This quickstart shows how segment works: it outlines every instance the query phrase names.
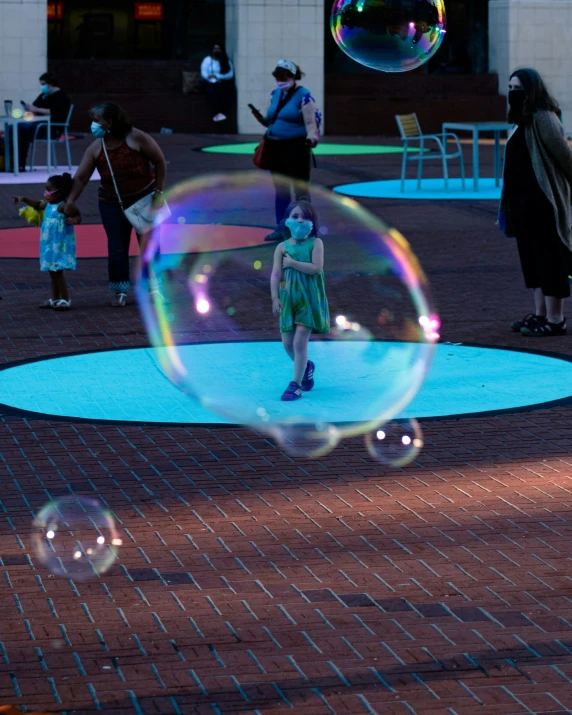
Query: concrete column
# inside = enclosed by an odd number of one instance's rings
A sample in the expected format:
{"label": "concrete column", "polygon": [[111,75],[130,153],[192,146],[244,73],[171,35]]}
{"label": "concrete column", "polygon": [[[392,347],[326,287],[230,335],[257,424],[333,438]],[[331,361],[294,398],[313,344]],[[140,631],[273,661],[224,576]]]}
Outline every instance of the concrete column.
{"label": "concrete column", "polygon": [[274,84],[271,73],[279,59],[288,59],[298,64],[306,75],[302,81],[315,97],[318,107],[324,111],[324,0],[226,0],[226,35],[227,51],[235,63],[238,104],[238,133],[261,133],[262,128],[253,118],[247,106],[249,102],[265,113],[269,103],[269,96]]}
{"label": "concrete column", "polygon": [[540,73],[563,110],[565,127],[572,131],[572,54],[569,50],[572,24],[572,0],[489,0],[489,70],[499,74],[499,90],[501,94],[507,95],[510,73],[520,67],[532,67]]}
{"label": "concrete column", "polygon": [[39,76],[47,70],[47,0],[0,0],[0,115],[4,115],[4,99],[12,99],[14,108],[21,108],[20,99],[31,103],[39,94]]}

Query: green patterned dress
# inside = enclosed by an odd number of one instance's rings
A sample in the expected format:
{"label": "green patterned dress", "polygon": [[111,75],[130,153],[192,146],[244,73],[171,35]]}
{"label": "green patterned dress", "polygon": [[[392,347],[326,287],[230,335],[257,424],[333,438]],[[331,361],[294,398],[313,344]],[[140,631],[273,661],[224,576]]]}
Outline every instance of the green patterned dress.
{"label": "green patterned dress", "polygon": [[[297,323],[312,329],[313,333],[330,333],[330,318],[323,271],[318,274],[310,274],[304,273],[294,268],[285,268],[280,286],[279,296],[282,306],[280,317],[280,333],[294,330]],[[311,263],[315,239],[310,238],[296,243],[289,239],[284,242],[284,251],[295,261]]]}

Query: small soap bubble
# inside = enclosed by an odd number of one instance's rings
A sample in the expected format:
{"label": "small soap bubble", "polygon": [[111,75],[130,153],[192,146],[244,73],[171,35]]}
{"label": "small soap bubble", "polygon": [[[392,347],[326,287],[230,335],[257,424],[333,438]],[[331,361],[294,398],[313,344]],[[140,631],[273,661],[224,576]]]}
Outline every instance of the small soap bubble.
{"label": "small soap bubble", "polygon": [[118,535],[113,517],[110,512],[95,499],[77,496],[67,496],[56,499],[43,507],[34,518],[32,540],[35,553],[40,562],[53,574],[77,580],[84,580],[94,578],[108,570],[116,560],[118,553],[117,547],[123,543]]}
{"label": "small soap bubble", "polygon": [[427,62],[438,50],[446,32],[446,20],[444,0],[335,0],[332,7],[330,22],[333,37],[340,49],[358,63],[385,72],[403,72],[415,69]]}
{"label": "small soap bubble", "polygon": [[366,435],[365,442],[367,450],[372,457],[382,464],[399,467],[407,465],[416,458],[424,444],[421,427],[415,418],[406,421],[390,422]]}

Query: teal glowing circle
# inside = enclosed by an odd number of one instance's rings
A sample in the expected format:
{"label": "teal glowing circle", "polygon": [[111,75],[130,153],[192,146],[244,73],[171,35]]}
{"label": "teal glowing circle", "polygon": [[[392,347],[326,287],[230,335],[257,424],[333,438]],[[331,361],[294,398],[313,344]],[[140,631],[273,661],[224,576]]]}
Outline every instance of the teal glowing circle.
{"label": "teal glowing circle", "polygon": [[465,179],[465,186],[463,190],[461,178],[449,178],[447,189],[443,178],[423,178],[419,189],[417,179],[406,179],[403,192],[400,179],[370,181],[353,183],[335,186],[333,190],[337,193],[357,198],[373,198],[413,200],[492,200],[499,201],[501,193],[501,185],[497,185],[494,178],[485,177],[479,179],[478,192],[473,191],[473,178]]}
{"label": "teal glowing circle", "polygon": [[[1,411],[20,410],[60,417],[131,422],[225,424],[223,419],[205,410],[197,401],[178,390],[159,371],[151,348],[135,348],[58,357],[8,366],[0,371]],[[417,396],[398,417],[423,419],[502,411],[512,411],[571,398],[572,362],[562,358],[533,353],[472,346],[438,344],[431,370]],[[368,345],[381,353],[372,364],[384,364],[386,369],[373,372],[360,342],[317,341],[310,344],[311,355],[316,364],[316,387],[295,404],[295,414],[303,419],[305,408],[315,415],[317,405],[325,421],[336,423],[371,418],[368,409],[370,391],[383,388],[384,381],[400,379],[400,366],[391,358],[392,342],[375,342]],[[190,352],[188,364],[192,362],[199,374],[209,374],[213,365],[220,365],[219,379],[223,387],[225,378],[234,383],[239,375],[248,376],[255,367],[264,364],[268,367],[264,380],[247,387],[264,395],[275,394],[277,404],[287,415],[292,403],[280,403],[279,397],[291,378],[291,364],[278,341],[195,343],[182,348]]]}
{"label": "teal glowing circle", "polygon": [[[368,155],[402,154],[403,150],[403,146],[364,144],[349,144],[345,143],[337,144],[324,142],[319,144],[313,151],[317,156]],[[241,143],[209,146],[201,148],[201,151],[206,153],[236,155],[248,155],[252,156],[259,142],[245,142]],[[418,153],[420,148],[412,147],[408,147],[408,153]]]}

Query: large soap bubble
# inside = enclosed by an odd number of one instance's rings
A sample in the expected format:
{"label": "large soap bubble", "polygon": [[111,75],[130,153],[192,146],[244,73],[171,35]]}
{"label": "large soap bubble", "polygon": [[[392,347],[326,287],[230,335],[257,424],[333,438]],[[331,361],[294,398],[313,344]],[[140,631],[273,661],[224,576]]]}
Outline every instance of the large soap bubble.
{"label": "large soap bubble", "polygon": [[[270,281],[276,244],[260,242],[253,246],[248,237],[273,225],[274,187],[267,173],[256,172],[204,176],[176,186],[167,197],[173,215],[150,233],[142,258],[142,269],[137,294],[158,365],[171,381],[187,393],[209,421],[246,425],[276,437],[294,456],[314,456],[328,452],[343,437],[365,433],[399,414],[417,392],[427,372],[437,335],[438,321],[431,306],[427,284],[419,263],[402,236],[351,199],[312,185],[312,204],[318,215],[318,232],[324,243],[324,278],[330,317],[330,332],[311,336],[308,357],[315,365],[315,386],[295,402],[281,402],[281,395],[293,377],[293,364],[282,346],[278,318],[272,312]],[[289,181],[277,178],[278,189],[289,191]],[[310,187],[296,185],[298,196],[309,195]]]}
{"label": "large soap bubble", "polygon": [[366,66],[386,72],[403,72],[415,69],[429,60],[436,52],[440,46],[446,31],[446,18],[444,0],[334,0],[331,15],[331,30],[336,43],[349,57]]}
{"label": "large soap bubble", "polygon": [[94,499],[77,496],[68,496],[58,498],[44,506],[34,518],[32,539],[34,550],[41,563],[54,574],[78,580],[94,578],[108,570],[117,558],[118,548],[122,542],[116,530],[114,519],[110,512]]}

